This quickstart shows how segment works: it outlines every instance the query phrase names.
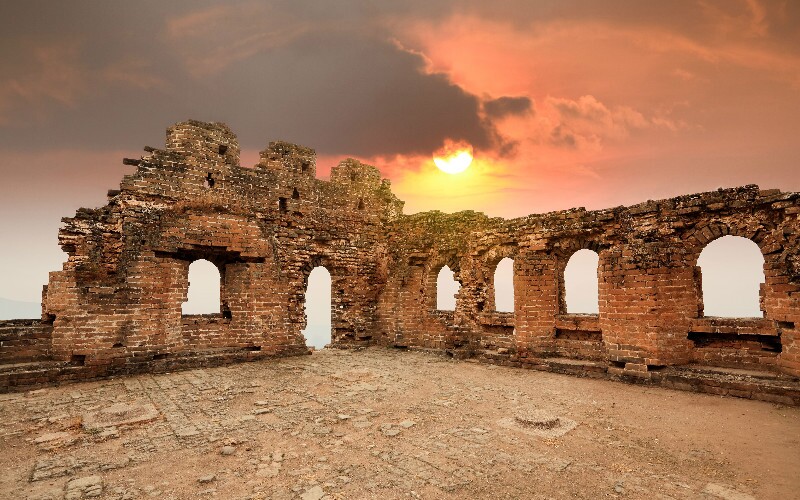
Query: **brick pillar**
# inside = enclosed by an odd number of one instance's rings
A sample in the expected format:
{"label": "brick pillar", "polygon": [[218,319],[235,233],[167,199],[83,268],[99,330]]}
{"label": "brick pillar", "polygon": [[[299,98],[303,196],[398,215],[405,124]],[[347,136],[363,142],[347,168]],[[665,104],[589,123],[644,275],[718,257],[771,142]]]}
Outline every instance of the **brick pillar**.
{"label": "brick pillar", "polygon": [[411,346],[428,346],[428,336],[425,331],[425,324],[424,320],[428,315],[429,302],[425,293],[425,267],[418,265],[413,265],[403,269],[402,278],[396,277],[390,278],[381,298],[381,309],[380,314],[388,331],[388,345]]}
{"label": "brick pillar", "polygon": [[766,319],[774,320],[781,337],[782,350],[777,360],[777,366],[784,372],[795,375],[800,375],[800,285],[793,283],[788,274],[785,263],[778,261],[774,255],[767,255],[765,261],[765,282],[762,288],[762,304]]}
{"label": "brick pillar", "polygon": [[643,243],[616,245],[604,253],[601,263],[601,274],[600,293],[601,299],[600,324],[607,347],[612,370],[617,369],[635,375],[646,375],[649,366],[659,366],[686,363],[689,358],[689,342],[687,338],[690,320],[697,312],[697,295],[695,289],[694,270],[686,260],[685,249],[659,242]]}
{"label": "brick pillar", "polygon": [[[302,304],[299,302],[303,294],[289,293],[290,285],[279,280],[274,263],[269,261],[262,263],[230,263],[225,266],[225,277],[222,300],[227,303],[230,313],[230,334],[233,338],[227,339],[227,345],[248,346],[260,347],[262,351],[272,354],[285,354],[306,352],[305,342],[300,332],[302,328]],[[295,284],[302,289],[302,281]]]}
{"label": "brick pillar", "polygon": [[555,334],[555,317],[558,312],[558,263],[556,257],[541,251],[521,251],[515,260],[514,288],[516,341],[518,350],[523,357],[526,353],[536,356],[545,356]]}
{"label": "brick pillar", "polygon": [[[797,320],[780,328],[781,332],[782,352],[778,357],[777,364],[780,369],[785,372],[796,376],[800,376],[800,328],[799,317]],[[794,307],[800,310],[800,303],[796,303]]]}

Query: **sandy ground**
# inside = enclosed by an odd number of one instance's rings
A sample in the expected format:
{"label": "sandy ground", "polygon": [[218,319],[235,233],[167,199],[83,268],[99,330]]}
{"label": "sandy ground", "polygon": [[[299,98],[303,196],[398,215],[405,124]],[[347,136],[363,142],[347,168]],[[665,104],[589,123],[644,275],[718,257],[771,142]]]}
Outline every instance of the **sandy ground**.
{"label": "sandy ground", "polygon": [[452,360],[427,354],[374,348],[358,352],[322,350],[313,356],[85,383],[23,393],[0,395],[0,498],[109,498],[344,498],[670,498],[785,499],[800,498],[800,409],[754,401],[725,398]]}

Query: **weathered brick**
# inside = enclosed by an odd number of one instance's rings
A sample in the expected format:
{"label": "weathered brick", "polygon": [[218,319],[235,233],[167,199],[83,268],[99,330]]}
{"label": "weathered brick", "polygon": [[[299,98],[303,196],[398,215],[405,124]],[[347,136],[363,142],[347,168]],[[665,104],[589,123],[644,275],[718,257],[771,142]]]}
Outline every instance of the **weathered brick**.
{"label": "weathered brick", "polygon": [[[505,220],[475,212],[402,214],[402,203],[376,168],[348,158],[332,169],[329,181],[316,179],[316,155],[312,149],[283,142],[271,142],[253,168],[240,167],[238,140],[224,124],[186,121],[169,128],[164,150],[149,148],[118,189],[109,191],[106,207],[80,210],[63,222],[58,241],[69,257],[61,270],[52,273],[43,298],[43,322],[17,328],[0,325],[0,362],[52,360],[81,366],[74,374],[125,372],[133,366],[189,366],[205,357],[216,362],[305,353],[303,304],[307,278],[313,266],[324,265],[332,275],[332,344],[339,347],[375,344],[442,351],[459,358],[470,357],[516,366],[521,362],[548,370],[547,358],[571,358],[570,373],[593,373],[585,362],[609,363],[609,374],[649,376],[651,367],[701,363],[744,368],[777,368],[800,376],[800,336],[793,333],[800,320],[800,222],[794,214],[800,195],[748,186],[599,211],[576,209]],[[762,289],[763,320],[714,321],[703,317],[697,257],[708,242],[727,234],[749,237],[763,249],[766,281]],[[567,314],[564,298],[564,270],[572,254],[584,248],[598,253],[599,314],[585,317]],[[181,305],[187,297],[189,264],[200,257],[215,263],[223,276],[220,315],[182,316]],[[493,274],[498,261],[506,257],[514,259],[515,313],[495,312]],[[461,284],[455,312],[436,311],[436,276],[446,264]]]}

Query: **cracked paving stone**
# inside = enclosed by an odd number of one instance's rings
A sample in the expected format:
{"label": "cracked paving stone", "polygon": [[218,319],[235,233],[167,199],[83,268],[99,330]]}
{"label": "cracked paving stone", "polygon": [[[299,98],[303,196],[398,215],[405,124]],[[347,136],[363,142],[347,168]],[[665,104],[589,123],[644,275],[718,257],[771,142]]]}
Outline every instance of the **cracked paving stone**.
{"label": "cracked paving stone", "polygon": [[[57,499],[63,500],[66,483],[73,479],[102,474],[104,482],[101,497],[116,500],[139,498],[195,498],[201,490],[215,489],[217,498],[297,498],[319,485],[325,498],[393,498],[393,493],[417,492],[421,498],[527,498],[534,482],[541,498],[584,497],[597,492],[636,498],[657,492],[665,498],[718,498],[736,500],[755,498],[791,498],[792,478],[784,473],[800,466],[785,443],[800,418],[797,409],[715,398],[711,407],[707,396],[669,392],[669,399],[652,389],[563,377],[559,375],[445,361],[427,354],[376,350],[354,353],[326,350],[304,357],[205,370],[204,382],[218,389],[204,397],[189,397],[195,386],[185,382],[186,372],[141,376],[135,393],[118,380],[80,384],[81,399],[74,404],[67,388],[55,388],[34,398],[1,399],[7,424],[0,439],[13,454],[0,454],[0,466],[10,472],[0,484],[0,498],[32,498],[58,487]],[[70,415],[96,413],[120,403],[135,405],[137,401],[151,401],[161,414],[158,420],[118,428],[122,439],[100,440],[96,431],[79,434],[83,445],[47,451],[32,440],[58,432],[77,433]],[[724,417],[725,429],[757,420],[766,424],[759,428],[759,440],[739,444],[739,450],[761,457],[758,465],[732,454],[719,455],[719,419]],[[329,373],[347,373],[356,362],[380,378],[385,391],[361,393],[354,402],[344,383],[331,383]],[[292,403],[272,407],[277,415],[256,417],[250,413],[264,397]],[[556,437],[535,434],[561,429],[566,416],[582,423],[570,432]],[[238,391],[256,377],[264,380],[257,394]],[[221,404],[216,398],[223,387],[232,397]],[[213,483],[202,485],[196,480],[203,475],[215,475]],[[314,373],[302,370],[312,358],[319,365]],[[452,406],[436,405],[434,400],[452,400]],[[475,387],[481,387],[480,398],[470,399]],[[686,427],[685,421],[704,422],[702,426]],[[497,424],[501,418],[509,419],[507,426]],[[687,440],[670,440],[687,434]]]}
{"label": "cracked paving stone", "polygon": [[65,487],[65,500],[79,500],[83,498],[89,498],[101,496],[103,489],[103,480],[100,476],[94,475],[81,478],[76,478],[69,481]]}
{"label": "cracked paving stone", "polygon": [[196,428],[192,427],[182,427],[184,428],[179,428],[174,431],[178,437],[190,437],[199,435],[200,433]]}
{"label": "cracked paving stone", "polygon": [[60,458],[56,457],[54,458],[46,458],[37,460],[31,473],[30,480],[32,482],[64,476],[71,475],[88,466],[88,462],[72,457],[64,457]]}
{"label": "cracked paving stone", "polygon": [[301,496],[300,495],[301,500],[320,500],[325,496],[325,492],[321,486],[315,486],[305,491]]}

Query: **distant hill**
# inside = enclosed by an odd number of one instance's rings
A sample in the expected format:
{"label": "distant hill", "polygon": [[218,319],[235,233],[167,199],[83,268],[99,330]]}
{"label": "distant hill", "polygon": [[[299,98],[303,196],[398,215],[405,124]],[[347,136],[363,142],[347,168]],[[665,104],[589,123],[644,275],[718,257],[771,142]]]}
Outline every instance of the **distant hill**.
{"label": "distant hill", "polygon": [[33,302],[18,301],[2,298],[0,298],[0,320],[11,319],[36,319],[41,317],[41,304]]}

